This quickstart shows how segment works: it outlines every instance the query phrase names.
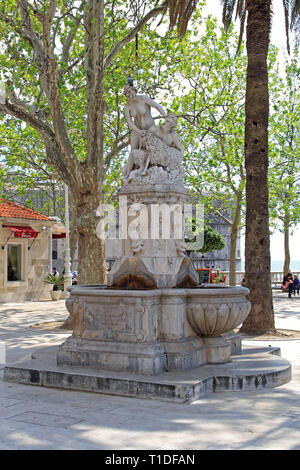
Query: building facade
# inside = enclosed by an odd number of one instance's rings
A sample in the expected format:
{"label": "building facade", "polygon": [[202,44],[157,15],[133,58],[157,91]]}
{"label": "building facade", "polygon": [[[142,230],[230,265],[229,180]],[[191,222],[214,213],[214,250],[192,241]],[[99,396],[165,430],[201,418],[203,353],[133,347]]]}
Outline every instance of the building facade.
{"label": "building facade", "polygon": [[17,302],[29,300],[36,300],[49,299],[49,286],[43,280],[51,269],[51,255],[52,232],[55,227],[55,221],[44,215],[25,207],[6,200],[0,199],[0,302]]}

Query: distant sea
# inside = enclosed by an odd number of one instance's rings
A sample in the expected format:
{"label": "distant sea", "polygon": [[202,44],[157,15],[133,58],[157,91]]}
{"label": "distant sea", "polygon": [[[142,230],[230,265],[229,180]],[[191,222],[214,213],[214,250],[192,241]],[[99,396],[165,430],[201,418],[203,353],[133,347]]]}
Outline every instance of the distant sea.
{"label": "distant sea", "polygon": [[[271,260],[271,272],[281,272],[283,269],[284,260]],[[291,261],[290,266],[292,272],[300,272],[300,260],[294,260],[296,261]],[[244,268],[244,260],[241,260],[241,269],[243,272]]]}

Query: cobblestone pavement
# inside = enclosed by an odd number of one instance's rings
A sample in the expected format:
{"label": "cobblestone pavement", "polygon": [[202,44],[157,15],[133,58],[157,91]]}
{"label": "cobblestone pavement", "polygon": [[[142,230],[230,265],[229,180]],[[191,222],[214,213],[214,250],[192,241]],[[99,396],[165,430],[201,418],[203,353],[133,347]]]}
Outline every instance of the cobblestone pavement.
{"label": "cobblestone pavement", "polygon": [[[4,364],[0,365],[0,449],[45,449],[162,450],[273,449],[300,450],[300,340],[242,341],[247,344],[280,346],[282,356],[291,361],[293,377],[289,383],[280,387],[253,393],[243,392],[216,393],[191,404],[173,404],[164,402],[34,387],[4,382],[2,378]],[[68,315],[63,301],[53,302],[46,301],[0,304],[0,341],[6,343],[6,363],[21,361],[28,358],[34,350],[61,343],[69,335],[65,332],[32,330],[30,324],[64,320]],[[274,298],[276,328],[300,330],[300,296],[288,300],[287,294],[275,293]]]}

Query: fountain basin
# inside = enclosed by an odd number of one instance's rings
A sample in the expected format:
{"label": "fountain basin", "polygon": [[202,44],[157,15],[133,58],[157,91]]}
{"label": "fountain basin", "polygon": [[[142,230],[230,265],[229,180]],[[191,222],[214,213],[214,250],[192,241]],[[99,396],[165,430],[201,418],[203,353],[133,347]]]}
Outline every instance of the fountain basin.
{"label": "fountain basin", "polygon": [[248,313],[250,304],[245,297],[249,292],[247,288],[230,287],[179,289],[123,290],[94,285],[81,285],[69,288],[70,296],[65,303],[72,317],[73,335],[58,348],[57,361],[59,365],[79,366],[152,375],[160,374],[165,371],[179,370],[186,371],[202,365],[225,363],[231,360],[231,352],[240,352],[240,344],[232,329]]}
{"label": "fountain basin", "polygon": [[187,318],[190,325],[195,333],[203,337],[215,337],[228,332],[239,326],[245,320],[249,313],[251,305],[245,296],[250,292],[246,287],[232,287],[208,285],[203,289],[197,289],[189,290],[187,294]]}

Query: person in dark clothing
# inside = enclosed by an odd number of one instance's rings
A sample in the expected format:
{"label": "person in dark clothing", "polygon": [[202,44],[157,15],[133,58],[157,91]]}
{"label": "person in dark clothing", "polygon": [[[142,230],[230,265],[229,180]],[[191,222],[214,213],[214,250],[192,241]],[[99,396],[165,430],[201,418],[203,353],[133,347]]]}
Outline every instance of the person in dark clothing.
{"label": "person in dark clothing", "polygon": [[297,295],[299,295],[300,286],[300,282],[299,279],[297,275],[294,275],[293,285],[293,289],[294,295],[296,295],[296,291],[297,291]]}
{"label": "person in dark clothing", "polygon": [[288,284],[289,284],[287,279],[288,275],[289,274],[285,275],[284,275],[281,287],[284,291],[287,291],[288,289]]}
{"label": "person in dark clothing", "polygon": [[[56,267],[53,267],[52,270],[52,274],[57,280],[59,277],[59,273],[56,269]],[[58,289],[58,285],[53,284],[55,285],[53,285],[53,290],[57,291]]]}
{"label": "person in dark clothing", "polygon": [[290,298],[292,295],[294,288],[293,279],[293,275],[290,273],[288,273],[286,277],[286,282],[288,289],[288,297]]}

